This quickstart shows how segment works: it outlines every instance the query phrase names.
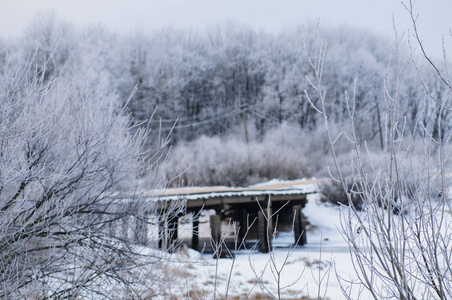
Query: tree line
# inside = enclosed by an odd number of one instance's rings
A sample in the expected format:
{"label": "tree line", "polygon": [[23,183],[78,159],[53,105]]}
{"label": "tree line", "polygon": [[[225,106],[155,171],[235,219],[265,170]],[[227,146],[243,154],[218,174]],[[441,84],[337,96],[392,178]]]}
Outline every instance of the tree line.
{"label": "tree line", "polygon": [[[3,56],[11,56],[13,52],[34,53],[41,64],[48,61],[45,78],[80,76],[95,85],[101,85],[117,92],[123,104],[128,100],[128,108],[134,123],[140,126],[150,126],[161,131],[165,135],[171,132],[172,143],[195,140],[202,135],[213,136],[226,134],[243,127],[244,117],[250,130],[254,130],[256,139],[262,138],[268,130],[287,123],[307,131],[316,129],[319,125],[319,116],[307,99],[306,92],[314,94],[308,79],[315,75],[310,67],[307,54],[315,47],[314,40],[320,36],[328,45],[322,84],[331,93],[327,108],[334,123],[347,125],[348,120],[344,91],[355,94],[357,120],[361,125],[358,133],[361,139],[382,145],[385,118],[381,112],[384,107],[383,83],[395,79],[394,51],[391,39],[365,30],[349,27],[330,29],[311,24],[276,34],[271,34],[232,24],[221,24],[204,31],[180,31],[169,28],[147,33],[139,31],[126,36],[113,33],[100,26],[77,29],[51,15],[46,15],[33,23],[21,38],[10,41],[3,40]],[[440,113],[437,107],[430,104],[414,68],[409,65],[400,94],[400,113],[405,117],[407,125],[411,126],[420,120],[424,126],[433,128],[434,134],[451,129],[445,114],[441,126],[432,120]],[[437,95],[445,93],[444,88],[434,82],[427,82],[428,87]],[[420,73],[431,73],[430,69],[419,63]],[[406,48],[405,60],[415,60]],[[422,129],[417,134],[422,137]],[[312,99],[315,105],[318,99]]]}

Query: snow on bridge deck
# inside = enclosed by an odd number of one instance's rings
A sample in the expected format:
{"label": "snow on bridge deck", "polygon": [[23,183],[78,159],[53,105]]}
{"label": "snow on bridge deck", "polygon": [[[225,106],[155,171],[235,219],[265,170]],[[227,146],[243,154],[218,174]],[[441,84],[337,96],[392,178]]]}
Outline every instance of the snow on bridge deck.
{"label": "snow on bridge deck", "polygon": [[257,191],[263,191],[265,190],[270,191],[293,190],[302,190],[308,193],[315,191],[315,185],[327,181],[324,179],[312,180],[300,179],[299,180],[283,181],[276,180],[272,180],[267,182],[258,184],[248,187],[229,187],[223,186],[201,187],[191,187],[181,188],[167,189],[162,191],[161,194],[163,196],[180,195],[199,195],[211,193],[229,193],[227,192],[241,193]]}
{"label": "snow on bridge deck", "polygon": [[272,201],[305,200],[307,194],[315,192],[317,184],[324,182],[326,180],[313,180],[299,179],[301,180],[283,181],[273,180],[268,182],[255,185],[248,187],[227,187],[223,186],[203,187],[194,187],[167,189],[157,192],[159,201],[167,201],[182,199],[187,199],[187,209],[203,207],[207,207],[224,204],[229,204],[248,203],[267,200],[269,196]]}

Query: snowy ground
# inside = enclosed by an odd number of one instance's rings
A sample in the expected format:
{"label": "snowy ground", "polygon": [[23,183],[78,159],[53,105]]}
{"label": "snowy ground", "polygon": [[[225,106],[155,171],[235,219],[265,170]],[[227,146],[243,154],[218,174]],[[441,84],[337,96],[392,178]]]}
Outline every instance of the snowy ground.
{"label": "snowy ground", "polygon": [[[264,254],[253,251],[240,251],[235,259],[228,258],[216,260],[212,258],[212,254],[201,254],[190,249],[183,250],[176,254],[177,260],[186,262],[178,265],[181,274],[180,279],[172,288],[171,295],[176,299],[186,299],[187,295],[193,299],[213,299],[214,292],[218,299],[225,299],[227,294],[229,299],[266,299],[263,295],[278,297],[279,292],[281,299],[341,299],[345,299],[340,287],[338,276],[347,281],[353,281],[355,276],[347,245],[343,240],[340,233],[340,207],[319,203],[318,194],[310,194],[308,198],[308,202],[303,211],[310,224],[308,231],[308,245],[291,248],[293,238],[290,233],[284,232],[278,234],[274,243],[275,249],[272,253]],[[356,286],[351,292],[354,299],[366,299],[365,295],[359,294]],[[344,287],[349,289],[353,286],[348,282],[344,282]]]}

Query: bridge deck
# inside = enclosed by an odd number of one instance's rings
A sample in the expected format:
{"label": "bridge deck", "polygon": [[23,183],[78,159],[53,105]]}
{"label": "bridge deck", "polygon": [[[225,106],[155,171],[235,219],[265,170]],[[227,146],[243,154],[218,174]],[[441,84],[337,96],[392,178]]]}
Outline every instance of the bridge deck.
{"label": "bridge deck", "polygon": [[313,185],[322,181],[320,180],[298,180],[294,181],[271,182],[244,188],[237,188],[217,186],[218,187],[196,187],[169,189],[159,192],[159,200],[164,206],[164,202],[180,199],[187,199],[187,209],[190,211],[197,208],[211,208],[220,205],[230,205],[263,202],[269,199],[273,202],[278,201],[306,201],[306,195],[313,192]]}

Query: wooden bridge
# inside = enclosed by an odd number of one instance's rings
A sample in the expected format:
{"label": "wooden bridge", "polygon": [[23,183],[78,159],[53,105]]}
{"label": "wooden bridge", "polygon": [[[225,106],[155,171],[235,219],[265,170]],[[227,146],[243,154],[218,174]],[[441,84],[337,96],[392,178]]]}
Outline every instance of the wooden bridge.
{"label": "wooden bridge", "polygon": [[[164,208],[170,205],[172,201],[186,199],[186,215],[191,213],[196,217],[201,210],[210,210],[216,212],[209,217],[211,238],[214,244],[221,243],[221,221],[226,218],[230,218],[238,224],[238,239],[239,243],[248,239],[247,234],[252,227],[257,228],[257,237],[260,252],[267,252],[272,250],[271,241],[275,227],[281,228],[285,225],[293,226],[295,244],[304,245],[307,241],[306,237],[305,222],[302,210],[306,203],[306,195],[310,193],[309,189],[302,187],[316,182],[310,181],[292,181],[288,182],[269,183],[262,185],[246,188],[211,187],[201,188],[169,189],[161,193],[158,200],[160,207]],[[164,247],[164,237],[168,237],[170,243],[176,242],[178,238],[179,217],[184,214],[178,214],[166,220],[161,220],[159,226],[159,233],[160,237],[159,246]],[[199,251],[199,219],[195,217],[193,221],[191,247]]]}

